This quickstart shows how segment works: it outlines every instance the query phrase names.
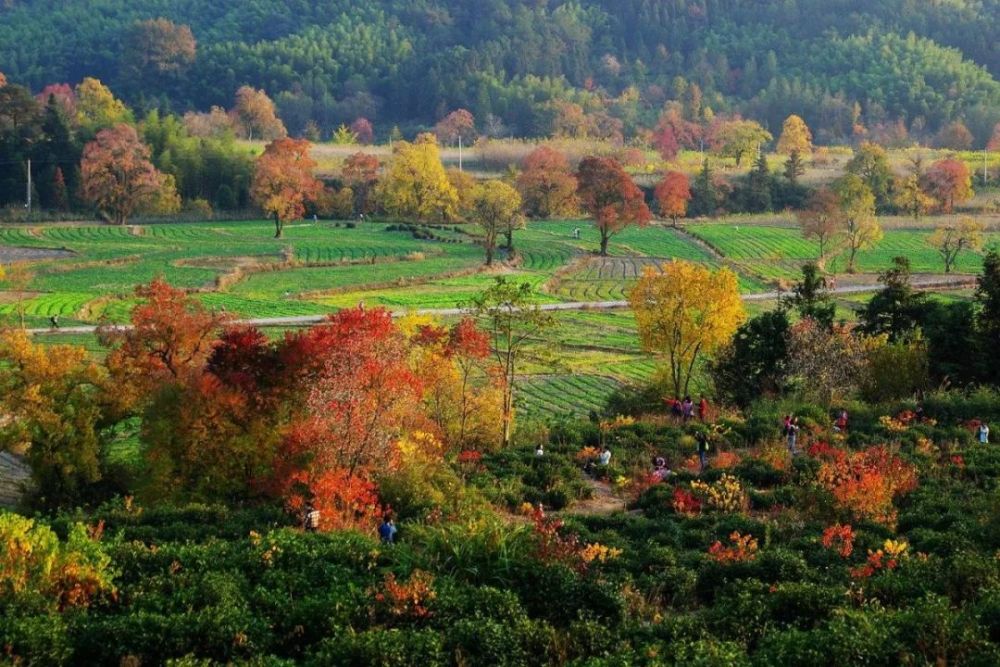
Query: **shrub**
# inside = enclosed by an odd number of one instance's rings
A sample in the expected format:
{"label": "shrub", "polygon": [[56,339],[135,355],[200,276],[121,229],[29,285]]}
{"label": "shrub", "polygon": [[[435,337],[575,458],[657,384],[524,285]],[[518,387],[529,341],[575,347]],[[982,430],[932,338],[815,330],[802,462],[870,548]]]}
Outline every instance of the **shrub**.
{"label": "shrub", "polygon": [[450,664],[439,632],[431,630],[376,629],[360,633],[346,632],[324,640],[309,655],[304,664],[318,667],[329,665],[368,665],[380,667],[407,667],[414,665],[433,667]]}

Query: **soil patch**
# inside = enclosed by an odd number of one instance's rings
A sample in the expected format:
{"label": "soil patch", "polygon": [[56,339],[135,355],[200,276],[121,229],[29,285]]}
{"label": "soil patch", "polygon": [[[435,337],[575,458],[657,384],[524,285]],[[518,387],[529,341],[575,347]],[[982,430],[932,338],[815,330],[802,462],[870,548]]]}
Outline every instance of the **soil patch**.
{"label": "soil patch", "polygon": [[8,264],[10,263],[40,261],[51,259],[59,259],[75,257],[76,253],[72,251],[64,249],[37,248],[29,247],[7,246],[0,246],[0,263]]}

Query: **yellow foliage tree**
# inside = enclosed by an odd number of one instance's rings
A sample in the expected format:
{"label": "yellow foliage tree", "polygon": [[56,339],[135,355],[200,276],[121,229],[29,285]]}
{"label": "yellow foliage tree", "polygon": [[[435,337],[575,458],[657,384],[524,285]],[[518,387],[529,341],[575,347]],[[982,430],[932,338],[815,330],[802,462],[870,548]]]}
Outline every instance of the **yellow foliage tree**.
{"label": "yellow foliage tree", "polygon": [[436,138],[431,134],[420,134],[414,143],[401,141],[394,144],[393,157],[385,175],[378,188],[378,196],[388,214],[404,218],[423,220],[449,220],[457,218],[459,201],[458,192],[450,181],[441,163]]}
{"label": "yellow foliage tree", "polygon": [[112,127],[122,123],[129,124],[135,122],[132,113],[120,100],[115,98],[111,90],[98,79],[87,77],[76,88],[76,95],[77,123],[86,134],[95,135],[99,130]]}
{"label": "yellow foliage tree", "polygon": [[0,426],[0,447],[25,453],[32,470],[39,501],[49,506],[73,500],[80,485],[96,481],[101,478],[100,454],[102,429],[110,423],[107,403],[108,375],[104,368],[92,360],[85,348],[66,345],[36,345],[21,329],[5,333],[0,339],[0,411],[6,418]]}
{"label": "yellow foliage tree", "polygon": [[964,217],[956,224],[952,222],[947,222],[938,226],[927,242],[940,253],[943,259],[946,273],[950,273],[959,254],[963,250],[981,250],[984,242],[983,235],[985,228],[983,223],[968,217]]}
{"label": "yellow foliage tree", "polygon": [[691,376],[700,357],[710,354],[729,341],[746,316],[735,274],[725,268],[714,271],[693,263],[678,260],[663,264],[661,273],[648,266],[628,298],[635,315],[643,349],[665,359],[675,395],[687,394]]}
{"label": "yellow foliage tree", "polygon": [[875,197],[872,191],[858,175],[847,174],[835,182],[833,189],[837,196],[844,233],[845,243],[848,253],[847,272],[852,274],[855,270],[857,253],[862,250],[871,249],[882,240],[884,234],[875,214]]}
{"label": "yellow foliage tree", "polygon": [[810,155],[812,151],[812,133],[802,118],[794,114],[787,117],[783,124],[782,132],[777,145],[777,153],[788,155],[797,150],[800,155]]}
{"label": "yellow foliage tree", "polygon": [[898,182],[895,203],[897,207],[913,216],[914,220],[919,220],[921,215],[931,210],[936,205],[936,200],[924,192],[918,175],[913,174]]}
{"label": "yellow foliage tree", "polygon": [[517,190],[511,186],[499,180],[490,180],[476,187],[473,198],[471,219],[481,227],[483,232],[483,243],[486,255],[486,265],[491,267],[498,240],[501,234],[508,234],[509,240],[514,230],[521,225],[523,219],[520,212],[522,200]]}

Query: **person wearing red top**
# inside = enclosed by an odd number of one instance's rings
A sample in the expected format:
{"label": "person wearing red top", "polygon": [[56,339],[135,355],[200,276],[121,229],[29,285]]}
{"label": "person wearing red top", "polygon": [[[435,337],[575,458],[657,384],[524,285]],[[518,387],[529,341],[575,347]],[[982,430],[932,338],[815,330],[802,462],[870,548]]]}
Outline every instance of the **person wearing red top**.
{"label": "person wearing red top", "polygon": [[708,417],[709,404],[704,394],[702,394],[698,406],[698,415],[701,422],[706,422]]}

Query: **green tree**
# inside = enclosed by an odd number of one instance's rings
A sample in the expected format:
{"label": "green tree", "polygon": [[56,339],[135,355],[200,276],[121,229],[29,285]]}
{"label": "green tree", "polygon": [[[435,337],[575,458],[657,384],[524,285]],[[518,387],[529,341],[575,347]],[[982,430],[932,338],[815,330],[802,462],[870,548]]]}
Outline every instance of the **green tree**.
{"label": "green tree", "polygon": [[468,311],[477,321],[480,328],[491,335],[492,349],[503,376],[503,420],[502,445],[506,446],[511,443],[514,415],[514,393],[517,385],[519,364],[527,346],[538,339],[540,334],[555,324],[554,317],[541,310],[536,301],[537,295],[530,283],[514,283],[501,276],[494,279],[494,283],[472,299],[468,306]]}
{"label": "green tree", "polygon": [[845,168],[847,173],[857,175],[871,191],[875,199],[876,210],[883,211],[891,207],[892,203],[892,191],[893,177],[885,149],[873,142],[863,142]]}
{"label": "green tree", "polygon": [[720,200],[719,193],[714,181],[713,173],[707,157],[703,162],[702,167],[692,185],[691,192],[692,196],[689,208],[689,216],[708,216],[713,215],[718,211]]}
{"label": "green tree", "polygon": [[783,393],[786,383],[787,341],[790,325],[785,309],[777,309],[754,316],[738,328],[731,342],[718,353],[716,358],[708,367],[718,394],[741,407],[746,407],[763,396],[775,396]]}
{"label": "green tree", "polygon": [[831,297],[827,287],[827,280],[821,273],[817,264],[812,262],[808,262],[801,267],[802,278],[792,289],[792,293],[784,302],[789,306],[795,308],[801,317],[811,319],[823,327],[828,329],[832,328],[835,316],[836,306]]}
{"label": "green tree", "polygon": [[870,335],[886,335],[890,342],[902,341],[912,335],[919,325],[926,301],[926,296],[914,289],[911,283],[910,260],[905,257],[895,257],[891,268],[880,274],[879,281],[884,287],[875,294],[863,310],[860,318],[862,331]]}
{"label": "green tree", "polygon": [[983,270],[978,280],[975,300],[979,310],[976,320],[978,326],[980,359],[983,378],[995,385],[1000,384],[1000,253],[992,249],[985,256],[983,262]]}

